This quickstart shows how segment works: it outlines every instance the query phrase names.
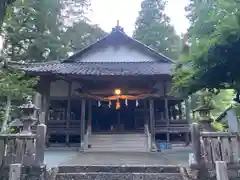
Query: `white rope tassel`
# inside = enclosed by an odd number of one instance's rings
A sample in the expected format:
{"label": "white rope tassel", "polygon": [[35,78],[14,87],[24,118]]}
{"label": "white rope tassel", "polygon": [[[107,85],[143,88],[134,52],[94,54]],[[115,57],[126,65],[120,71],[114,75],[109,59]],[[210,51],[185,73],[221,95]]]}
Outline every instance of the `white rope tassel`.
{"label": "white rope tassel", "polygon": [[136,101],[136,107],[140,106],[139,105],[139,103],[137,99]]}
{"label": "white rope tassel", "polygon": [[99,100],[98,102],[98,107],[100,107],[101,106],[101,102]]}
{"label": "white rope tassel", "polygon": [[111,101],[109,101],[108,107],[111,108]]}
{"label": "white rope tassel", "polygon": [[128,106],[128,99],[126,97],[125,101],[125,105]]}

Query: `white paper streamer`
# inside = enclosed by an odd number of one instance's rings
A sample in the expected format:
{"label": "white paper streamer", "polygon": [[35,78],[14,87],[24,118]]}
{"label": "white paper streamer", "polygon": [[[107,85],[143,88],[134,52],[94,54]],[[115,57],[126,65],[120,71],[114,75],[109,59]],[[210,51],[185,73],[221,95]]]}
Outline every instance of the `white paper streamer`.
{"label": "white paper streamer", "polygon": [[136,107],[140,106],[139,105],[139,103],[137,99],[136,101]]}
{"label": "white paper streamer", "polygon": [[128,99],[125,99],[125,105],[128,106]]}
{"label": "white paper streamer", "polygon": [[101,106],[101,102],[99,100],[98,102],[98,107],[100,107]]}

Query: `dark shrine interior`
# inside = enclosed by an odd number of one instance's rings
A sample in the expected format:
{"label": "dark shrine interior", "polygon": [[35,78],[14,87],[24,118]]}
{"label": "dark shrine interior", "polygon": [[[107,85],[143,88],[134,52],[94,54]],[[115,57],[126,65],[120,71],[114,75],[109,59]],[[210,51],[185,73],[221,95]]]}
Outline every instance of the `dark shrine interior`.
{"label": "dark shrine interior", "polygon": [[[109,102],[101,102],[101,105],[99,107],[98,101],[92,101],[92,133],[125,133],[136,132],[140,131],[143,132],[144,128],[144,121],[145,117],[144,106],[144,101],[139,100],[137,106],[135,100],[127,100],[127,106],[125,100],[120,100],[120,108],[116,110],[116,101],[111,101],[111,106],[109,106]],[[55,132],[50,133],[49,143],[54,144],[65,144],[67,137],[69,140],[69,144],[80,144],[80,137],[81,101],[72,99],[71,102],[71,119],[67,126],[67,108],[68,100],[51,100],[50,109],[49,124],[48,122],[49,129],[56,129]],[[154,104],[155,110],[155,117],[157,120],[159,111],[164,112],[164,100],[156,100]],[[175,142],[185,141],[185,135],[182,133],[171,133],[170,136],[170,141]],[[165,132],[160,134],[156,134],[156,141],[167,141],[167,136]],[[87,125],[88,113],[88,104],[86,104],[86,123]],[[75,128],[78,133],[65,133],[71,131],[68,129],[73,129]],[[175,101],[169,101],[169,106],[174,105]],[[150,106],[146,103],[148,108]]]}

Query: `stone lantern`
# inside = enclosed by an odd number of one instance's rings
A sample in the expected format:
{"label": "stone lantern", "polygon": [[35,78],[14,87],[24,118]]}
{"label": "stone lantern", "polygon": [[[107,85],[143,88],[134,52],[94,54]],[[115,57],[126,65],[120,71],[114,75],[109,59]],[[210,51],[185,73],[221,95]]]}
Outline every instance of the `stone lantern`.
{"label": "stone lantern", "polygon": [[213,110],[213,107],[208,104],[203,104],[205,105],[202,105],[195,109],[194,112],[198,113],[198,122],[202,131],[214,131],[214,129],[211,124],[212,120],[211,114],[211,110]]}
{"label": "stone lantern", "polygon": [[31,131],[31,125],[37,121],[37,111],[40,109],[36,107],[32,102],[32,101],[31,97],[28,97],[27,100],[27,102],[19,107],[21,111],[21,117],[20,119],[23,125],[23,128],[21,134],[29,134],[33,133]]}

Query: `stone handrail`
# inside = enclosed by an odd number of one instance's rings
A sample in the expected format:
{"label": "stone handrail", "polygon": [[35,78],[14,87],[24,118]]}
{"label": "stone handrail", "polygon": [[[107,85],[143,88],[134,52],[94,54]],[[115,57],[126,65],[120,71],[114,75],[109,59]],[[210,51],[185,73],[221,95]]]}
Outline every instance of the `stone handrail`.
{"label": "stone handrail", "polygon": [[88,126],[87,129],[86,134],[84,136],[84,150],[87,149],[88,149],[89,142],[90,128],[92,127]]}
{"label": "stone handrail", "polygon": [[149,126],[146,124],[144,125],[145,129],[145,133],[147,137],[147,143],[148,151],[151,152],[152,146],[151,133],[149,131]]}

